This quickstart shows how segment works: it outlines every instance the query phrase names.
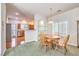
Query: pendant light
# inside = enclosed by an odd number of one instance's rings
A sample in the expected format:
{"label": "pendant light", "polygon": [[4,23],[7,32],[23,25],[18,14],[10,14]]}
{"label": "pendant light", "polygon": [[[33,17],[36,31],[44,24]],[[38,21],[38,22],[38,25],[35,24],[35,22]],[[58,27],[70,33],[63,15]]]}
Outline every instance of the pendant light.
{"label": "pendant light", "polygon": [[[52,24],[53,23],[52,19],[49,19],[48,24]],[[52,8],[50,8],[50,16],[51,18],[53,14],[52,13]]]}

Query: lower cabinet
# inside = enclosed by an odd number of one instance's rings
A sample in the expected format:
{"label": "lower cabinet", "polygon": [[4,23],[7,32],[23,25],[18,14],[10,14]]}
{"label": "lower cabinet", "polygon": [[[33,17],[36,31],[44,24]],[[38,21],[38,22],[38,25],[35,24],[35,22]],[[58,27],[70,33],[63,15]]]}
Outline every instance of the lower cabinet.
{"label": "lower cabinet", "polygon": [[6,48],[8,48],[6,49],[11,48],[11,41],[7,41],[6,44]]}
{"label": "lower cabinet", "polygon": [[36,41],[37,37],[36,39],[36,35],[35,31],[31,30],[27,31],[25,31],[25,42],[29,42]]}

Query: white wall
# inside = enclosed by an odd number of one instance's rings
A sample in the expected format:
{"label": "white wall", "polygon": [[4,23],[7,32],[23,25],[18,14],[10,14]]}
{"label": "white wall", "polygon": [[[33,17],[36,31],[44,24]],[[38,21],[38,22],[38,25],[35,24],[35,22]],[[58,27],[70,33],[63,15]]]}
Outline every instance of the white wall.
{"label": "white wall", "polygon": [[1,55],[3,55],[6,49],[6,23],[5,25],[6,19],[6,5],[5,4],[1,4],[1,25],[0,23],[1,27],[0,26],[1,31],[0,33],[1,33],[0,37],[1,35],[0,39],[2,40],[0,40],[1,44]]}
{"label": "white wall", "polygon": [[29,30],[25,31],[25,42],[30,42],[39,40],[38,39],[38,27],[36,26],[38,26],[37,22],[38,18],[37,20],[38,16],[37,18],[35,14],[34,19],[34,30]]}
{"label": "white wall", "polygon": [[45,26],[47,26],[46,22],[47,24],[47,22],[45,17],[41,15],[37,14],[36,14],[34,18],[35,22],[35,26],[37,38],[38,38],[38,32],[39,32],[38,28],[38,24],[41,19],[43,21]]}
{"label": "white wall", "polygon": [[79,19],[79,7],[74,9],[63,13],[52,17],[53,21],[55,22],[68,21],[68,32],[70,35],[70,36],[69,44],[76,46],[77,46],[77,22]]}
{"label": "white wall", "polygon": [[1,54],[1,2],[0,4],[0,56]]}
{"label": "white wall", "polygon": [[34,17],[34,30],[31,30],[25,31],[25,41],[28,42],[34,41],[38,41],[38,24],[39,20],[46,20],[45,17],[44,17],[40,15],[36,14]]}
{"label": "white wall", "polygon": [[38,29],[38,25],[39,21],[43,21],[44,24],[42,25],[47,26],[47,21],[45,17],[40,15],[37,15],[36,13],[35,18],[35,28]]}
{"label": "white wall", "polygon": [[25,31],[25,42],[30,42],[38,40],[37,39],[37,34],[35,30],[29,30]]}

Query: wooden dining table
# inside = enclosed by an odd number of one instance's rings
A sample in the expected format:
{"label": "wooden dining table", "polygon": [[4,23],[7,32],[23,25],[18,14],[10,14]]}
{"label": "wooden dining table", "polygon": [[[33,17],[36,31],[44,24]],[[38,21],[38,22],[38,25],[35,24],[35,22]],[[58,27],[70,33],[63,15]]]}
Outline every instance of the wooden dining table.
{"label": "wooden dining table", "polygon": [[55,35],[51,36],[52,35],[47,35],[45,36],[46,42],[46,46],[52,47],[53,49],[54,45],[56,46],[58,43],[59,45],[60,36]]}

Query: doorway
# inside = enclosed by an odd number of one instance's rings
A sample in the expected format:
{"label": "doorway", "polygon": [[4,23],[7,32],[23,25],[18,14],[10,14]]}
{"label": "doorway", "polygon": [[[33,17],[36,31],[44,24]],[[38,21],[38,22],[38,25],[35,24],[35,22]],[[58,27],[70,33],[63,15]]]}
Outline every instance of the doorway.
{"label": "doorway", "polygon": [[21,27],[22,24],[17,24],[7,23],[6,26],[6,47],[7,49],[10,48],[20,45],[25,41],[25,33],[24,35],[25,31],[22,27],[21,29],[22,25]]}
{"label": "doorway", "polygon": [[79,49],[79,21],[77,21],[77,46]]}

